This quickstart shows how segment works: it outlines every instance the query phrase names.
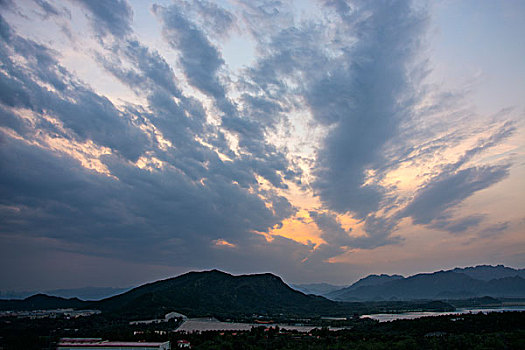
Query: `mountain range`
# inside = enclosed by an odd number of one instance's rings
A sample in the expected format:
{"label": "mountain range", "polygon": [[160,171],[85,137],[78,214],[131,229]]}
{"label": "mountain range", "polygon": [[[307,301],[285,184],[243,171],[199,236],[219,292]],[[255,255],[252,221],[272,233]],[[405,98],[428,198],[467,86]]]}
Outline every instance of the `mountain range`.
{"label": "mountain range", "polygon": [[103,315],[111,318],[133,320],[155,319],[164,318],[165,314],[175,311],[191,317],[213,316],[225,319],[230,318],[245,319],[257,315],[282,318],[297,318],[326,316],[347,317],[357,314],[391,311],[423,310],[442,311],[454,310],[452,306],[446,303],[433,301],[373,303],[347,302],[333,301],[320,296],[308,295],[293,289],[283,282],[281,278],[270,273],[236,276],[216,270],[199,272],[190,272],[180,276],[143,285],[119,295],[97,301],[82,301],[78,299],[68,299],[39,295],[20,300],[0,300],[0,310],[27,310],[61,308],[95,309],[101,310]]}
{"label": "mountain range", "polygon": [[451,270],[417,274],[406,278],[399,275],[370,275],[345,288],[331,292],[325,295],[328,299],[343,301],[397,300],[432,299],[462,299],[486,296],[501,298],[525,298],[525,270],[506,267],[502,265],[494,266],[484,265],[474,267],[456,268]]}
{"label": "mountain range", "polygon": [[82,300],[98,300],[123,293],[131,289],[131,288],[96,287],[95,287],[85,287],[81,288],[63,289],[29,291],[0,291],[0,299],[23,299],[36,294],[42,294],[64,298],[78,298]]}
{"label": "mountain range", "polygon": [[[350,316],[355,314],[417,310],[448,311],[452,309],[449,299],[466,299],[485,296],[492,297],[525,298],[525,286],[524,271],[501,266],[478,266],[478,267],[441,271],[404,277],[399,275],[370,275],[345,288],[328,292],[328,298],[298,291],[285,284],[281,278],[270,273],[235,276],[218,270],[187,273],[179,276],[142,285],[118,295],[96,301],[84,301],[77,298],[67,299],[40,294],[21,300],[0,300],[0,310],[29,310],[63,308],[94,309],[101,310],[103,314],[129,320],[163,318],[165,314],[174,311],[193,317],[212,316],[225,318],[246,317],[253,315],[280,315],[284,317]],[[314,285],[315,288],[329,288],[330,286]],[[492,303],[500,301],[489,298]]]}
{"label": "mountain range", "polygon": [[330,314],[348,311],[349,307],[342,303],[332,301],[322,297],[304,294],[293,289],[283,282],[280,277],[268,273],[236,276],[216,270],[199,272],[190,272],[177,277],[159,281],[140,286],[122,294],[93,303],[90,307],[110,313],[126,314],[130,317],[147,314],[161,316],[171,311],[176,311],[189,316],[226,316],[236,314],[277,314],[281,313],[290,314]]}

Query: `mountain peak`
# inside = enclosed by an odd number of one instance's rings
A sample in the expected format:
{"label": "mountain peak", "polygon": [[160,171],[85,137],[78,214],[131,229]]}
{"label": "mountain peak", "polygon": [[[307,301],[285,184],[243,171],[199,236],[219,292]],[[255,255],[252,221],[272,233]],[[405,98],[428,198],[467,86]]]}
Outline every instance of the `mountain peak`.
{"label": "mountain peak", "polygon": [[299,313],[304,314],[310,312],[315,308],[319,310],[334,310],[336,304],[329,300],[319,297],[307,295],[294,290],[284,283],[280,277],[270,273],[266,273],[246,275],[232,275],[215,269],[207,271],[191,272],[177,277],[144,285],[117,296],[105,299],[95,303],[93,307],[103,311],[123,313],[130,318],[161,317],[168,312],[175,311],[190,316],[210,316],[242,314],[246,315],[271,313]]}

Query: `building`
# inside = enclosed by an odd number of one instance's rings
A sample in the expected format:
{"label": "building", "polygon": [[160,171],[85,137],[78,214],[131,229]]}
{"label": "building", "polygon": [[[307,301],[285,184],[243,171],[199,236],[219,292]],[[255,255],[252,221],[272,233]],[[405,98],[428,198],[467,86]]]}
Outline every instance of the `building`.
{"label": "building", "polygon": [[191,345],[189,341],[185,340],[178,340],[177,343],[178,348],[190,348],[191,350]]}
{"label": "building", "polygon": [[188,319],[185,315],[175,312],[171,312],[167,314],[166,314],[164,318],[165,319],[156,319],[146,320],[132,321],[128,323],[131,325],[152,324],[159,323],[169,322],[171,319],[180,318],[184,321]]}
{"label": "building", "polygon": [[61,338],[58,344],[57,350],[77,350],[81,349],[92,350],[98,349],[99,350],[171,350],[170,342],[134,342],[112,341],[103,340],[100,338]]}

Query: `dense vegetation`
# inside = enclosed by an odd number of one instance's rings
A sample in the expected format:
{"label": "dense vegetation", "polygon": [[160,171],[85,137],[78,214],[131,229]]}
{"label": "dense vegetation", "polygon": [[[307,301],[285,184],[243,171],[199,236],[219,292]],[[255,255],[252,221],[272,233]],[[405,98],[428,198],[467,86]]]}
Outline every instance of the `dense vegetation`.
{"label": "dense vegetation", "polygon": [[178,339],[190,340],[193,349],[378,349],[525,349],[525,312],[505,312],[499,313],[430,317],[414,320],[401,320],[383,323],[365,319],[354,319],[348,322],[351,329],[330,332],[327,328],[319,328],[307,333],[302,333],[275,328],[256,327],[247,332],[223,332],[215,331],[189,334],[171,331],[177,326],[175,320],[163,324],[132,326],[125,322],[109,319],[101,315],[71,319],[60,318],[54,319],[30,319],[4,318],[0,319],[0,347],[6,350],[15,349],[54,349],[59,337],[99,337],[110,340],[147,341],[171,341],[174,350]]}

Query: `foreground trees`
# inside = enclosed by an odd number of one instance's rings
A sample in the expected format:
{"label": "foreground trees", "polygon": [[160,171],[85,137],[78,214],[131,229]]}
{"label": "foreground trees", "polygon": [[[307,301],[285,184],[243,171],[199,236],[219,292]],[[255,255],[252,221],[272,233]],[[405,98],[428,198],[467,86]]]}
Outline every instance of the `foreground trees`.
{"label": "foreground trees", "polygon": [[193,349],[379,349],[525,349],[525,312],[497,312],[488,314],[453,315],[379,323],[375,321],[356,319],[352,321],[351,329],[332,331],[325,327],[315,329],[308,333],[301,333],[284,329],[260,326],[244,332],[227,331],[229,332],[212,331],[199,333],[184,333],[171,331],[176,325],[175,321],[160,325],[132,326],[127,322],[105,318],[100,315],[73,319],[28,319],[0,318],[0,349],[54,349],[57,340],[61,337],[99,337],[112,340],[153,341],[163,341],[170,340],[172,344],[177,344],[177,340],[184,339],[190,341]]}

